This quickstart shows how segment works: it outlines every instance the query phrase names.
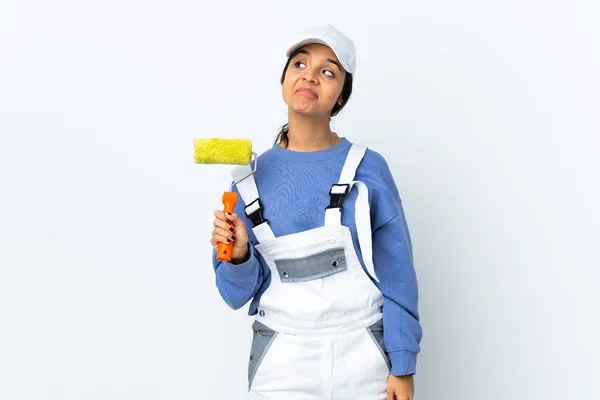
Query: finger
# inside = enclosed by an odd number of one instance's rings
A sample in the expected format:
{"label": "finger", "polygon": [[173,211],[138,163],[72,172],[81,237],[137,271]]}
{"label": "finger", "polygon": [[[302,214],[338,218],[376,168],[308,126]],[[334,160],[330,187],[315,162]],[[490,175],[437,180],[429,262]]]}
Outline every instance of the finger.
{"label": "finger", "polygon": [[225,215],[225,214],[223,211],[219,210],[215,210],[214,212],[214,216],[218,219],[226,222],[230,222],[230,220],[229,216]]}
{"label": "finger", "polygon": [[222,229],[226,231],[234,232],[234,227],[233,227],[226,221],[221,220],[219,219],[215,219],[213,223],[214,227],[217,228]]}
{"label": "finger", "polygon": [[229,237],[222,235],[217,234],[213,234],[213,236],[211,240],[211,244],[214,246],[218,245],[218,243],[228,243],[226,244],[232,243],[233,240]]}
{"label": "finger", "polygon": [[215,248],[217,248],[220,242],[221,243],[229,244],[233,244],[237,243],[233,240],[224,236],[218,235],[214,235],[216,236],[211,237],[210,242],[211,246]]}
{"label": "finger", "polygon": [[228,229],[216,228],[213,231],[213,236],[219,236],[223,237],[232,241],[235,240],[235,234],[233,230],[232,232],[229,226]]}
{"label": "finger", "polygon": [[246,225],[243,219],[238,215],[234,213],[230,214],[225,213],[225,218],[232,224],[233,224],[237,231],[237,232],[241,234],[241,233],[246,231]]}
{"label": "finger", "polygon": [[230,221],[235,222],[240,220],[239,216],[237,214],[233,213],[226,212],[225,214],[224,212],[226,219],[227,217]]}
{"label": "finger", "polygon": [[395,398],[394,391],[388,388],[387,393],[386,400],[395,400]]}

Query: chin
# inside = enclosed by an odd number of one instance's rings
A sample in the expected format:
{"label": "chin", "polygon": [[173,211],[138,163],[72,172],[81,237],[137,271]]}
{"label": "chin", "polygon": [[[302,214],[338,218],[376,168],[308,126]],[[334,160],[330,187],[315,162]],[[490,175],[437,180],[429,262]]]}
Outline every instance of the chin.
{"label": "chin", "polygon": [[329,114],[330,110],[328,110],[320,108],[310,107],[312,106],[305,107],[302,105],[294,104],[292,105],[288,105],[289,109],[293,112],[305,116],[309,116],[313,117],[322,116],[326,114]]}

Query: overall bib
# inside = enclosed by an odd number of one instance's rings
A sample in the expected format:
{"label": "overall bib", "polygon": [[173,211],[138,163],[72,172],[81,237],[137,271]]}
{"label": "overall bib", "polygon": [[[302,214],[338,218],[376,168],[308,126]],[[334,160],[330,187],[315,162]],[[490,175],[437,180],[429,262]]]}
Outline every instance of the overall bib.
{"label": "overall bib", "polygon": [[[254,178],[248,178],[236,185],[246,205],[245,212],[254,224],[253,231],[258,241],[255,248],[263,257],[272,272],[270,285],[261,297],[257,315],[253,325],[253,337],[248,369],[249,399],[276,400],[385,400],[390,365],[383,341],[382,295],[369,276],[375,278],[372,259],[370,216],[367,187],[361,182],[354,181],[356,171],[366,151],[365,147],[353,144],[346,159],[338,182],[330,189],[331,203],[326,209],[324,226],[275,238],[268,222],[262,218],[262,208]],[[368,274],[363,270],[353,244],[350,229],[340,223],[343,199],[355,185],[358,191],[355,216],[360,247]],[[247,176],[250,166],[235,168],[232,173],[234,179]]]}

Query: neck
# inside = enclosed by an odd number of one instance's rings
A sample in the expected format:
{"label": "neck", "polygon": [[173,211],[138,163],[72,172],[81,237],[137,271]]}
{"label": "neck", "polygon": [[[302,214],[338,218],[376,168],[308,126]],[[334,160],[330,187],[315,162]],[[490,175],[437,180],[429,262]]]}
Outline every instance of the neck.
{"label": "neck", "polygon": [[314,151],[326,149],[336,144],[341,140],[336,134],[331,131],[328,114],[322,117],[307,116],[290,111],[288,113],[288,144],[287,149],[295,151]]}

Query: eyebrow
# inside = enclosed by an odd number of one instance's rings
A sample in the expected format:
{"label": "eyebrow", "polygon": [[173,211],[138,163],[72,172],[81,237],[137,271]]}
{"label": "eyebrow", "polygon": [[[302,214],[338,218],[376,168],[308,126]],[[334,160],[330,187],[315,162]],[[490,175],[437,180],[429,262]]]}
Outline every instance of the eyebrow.
{"label": "eyebrow", "polygon": [[[333,64],[337,66],[340,71],[342,70],[342,68],[340,64],[336,61],[332,59],[328,58],[326,58],[325,61],[326,61]],[[300,50],[296,53],[299,54],[307,54],[305,55],[311,56],[309,52],[305,50]]]}

